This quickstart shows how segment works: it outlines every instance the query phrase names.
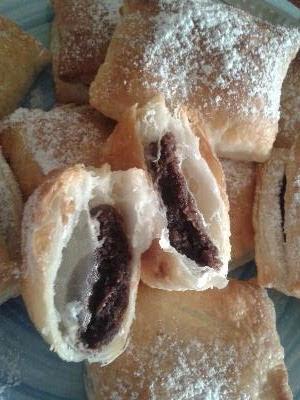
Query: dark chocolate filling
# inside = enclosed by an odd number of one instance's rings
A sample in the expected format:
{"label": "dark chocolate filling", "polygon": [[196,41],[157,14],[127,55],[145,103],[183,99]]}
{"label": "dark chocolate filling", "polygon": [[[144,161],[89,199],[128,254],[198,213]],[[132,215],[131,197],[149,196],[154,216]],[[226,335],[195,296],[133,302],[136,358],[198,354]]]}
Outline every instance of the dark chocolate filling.
{"label": "dark chocolate filling", "polygon": [[205,233],[205,229],[194,199],[189,191],[186,181],[181,171],[179,161],[176,152],[176,143],[175,136],[171,133],[166,133],[162,138],[158,146],[158,142],[152,142],[146,150],[145,154],[148,164],[148,168],[159,191],[162,199],[167,211],[167,218],[170,244],[179,252],[195,262],[200,266],[208,266],[215,269],[219,269],[221,265],[218,255],[218,251],[216,247]]}
{"label": "dark chocolate filling", "polygon": [[279,198],[281,214],[281,226],[283,234],[284,240],[284,242],[286,242],[285,223],[285,197],[287,181],[286,179],[286,175],[284,175],[282,180]]}
{"label": "dark chocolate filling", "polygon": [[93,282],[87,304],[87,311],[89,318],[87,325],[83,322],[86,316],[82,316],[82,327],[80,335],[82,341],[90,348],[96,348],[109,342],[117,332],[122,322],[125,311],[128,305],[129,295],[130,272],[128,267],[131,259],[131,254],[127,238],[124,232],[122,218],[112,206],[106,205],[102,205],[90,210],[91,217],[97,219],[100,225],[98,240],[100,245],[96,250],[94,256],[95,268],[93,272],[94,276],[91,280]]}

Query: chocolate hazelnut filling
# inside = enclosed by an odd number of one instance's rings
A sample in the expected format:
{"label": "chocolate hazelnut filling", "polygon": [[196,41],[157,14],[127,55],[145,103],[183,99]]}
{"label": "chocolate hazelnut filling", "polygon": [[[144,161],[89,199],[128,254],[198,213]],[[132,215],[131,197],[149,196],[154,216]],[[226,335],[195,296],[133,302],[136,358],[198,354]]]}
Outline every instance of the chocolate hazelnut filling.
{"label": "chocolate hazelnut filling", "polygon": [[286,175],[284,175],[282,181],[281,185],[279,198],[281,214],[281,226],[283,234],[284,242],[286,242],[286,236],[284,226],[285,228],[285,197],[287,181],[286,179]]}
{"label": "chocolate hazelnut filling", "polygon": [[96,267],[93,272],[92,284],[86,310],[89,316],[88,324],[84,324],[84,317],[82,323],[83,327],[80,335],[83,342],[90,348],[96,348],[109,342],[117,332],[122,322],[125,311],[128,305],[130,277],[129,264],[131,259],[131,255],[127,238],[124,232],[122,218],[112,206],[106,205],[102,205],[94,208],[90,212],[91,216],[99,221],[99,233],[98,237],[99,247],[95,250],[94,258]]}
{"label": "chocolate hazelnut filling", "polygon": [[185,179],[180,168],[180,163],[176,153],[176,143],[175,136],[171,133],[166,133],[162,138],[160,143],[156,142],[151,143],[145,152],[148,168],[159,191],[166,209],[170,243],[179,253],[183,254],[195,262],[200,266],[208,266],[215,269],[219,269],[221,265],[218,255],[218,251],[216,247],[205,233],[205,229],[195,201],[190,192]]}

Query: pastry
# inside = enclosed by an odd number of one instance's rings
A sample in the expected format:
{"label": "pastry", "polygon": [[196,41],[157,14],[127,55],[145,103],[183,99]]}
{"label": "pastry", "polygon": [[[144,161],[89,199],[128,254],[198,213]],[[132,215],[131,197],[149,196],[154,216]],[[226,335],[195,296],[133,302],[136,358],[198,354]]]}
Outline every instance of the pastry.
{"label": "pastry", "polygon": [[150,246],[153,235],[154,226],[153,222],[157,207],[157,198],[142,170],[132,169],[125,172],[112,172],[108,166],[98,169],[89,170],[80,165],[52,173],[48,178],[31,196],[25,207],[22,239],[24,274],[22,286],[22,294],[30,317],[41,334],[62,359],[69,361],[82,361],[99,362],[104,365],[109,363],[125,350],[129,331],[135,312],[136,293],[140,276],[140,254]]}
{"label": "pastry", "polygon": [[0,150],[0,231],[0,305],[11,297],[15,297],[19,292],[19,269],[20,265],[21,233],[22,207],[23,207],[21,194],[15,179]]}
{"label": "pastry", "polygon": [[53,66],[54,77],[56,89],[56,97],[58,102],[67,103],[71,102],[80,103],[88,103],[88,91],[89,85],[96,75],[99,65],[103,63],[112,34],[119,19],[119,9],[123,0],[52,0],[53,7],[55,16],[52,29],[51,46],[54,55]]}
{"label": "pastry", "polygon": [[32,84],[35,77],[50,61],[50,53],[35,39],[23,31],[13,22],[0,15],[0,57],[1,61],[0,66],[0,119],[14,110]]}
{"label": "pastry", "polygon": [[142,168],[147,171],[160,198],[160,207],[157,218],[158,235],[147,252],[143,255],[142,268],[142,280],[147,284],[154,287],[171,290],[185,290],[189,289],[202,290],[215,286],[221,288],[227,284],[226,278],[230,256],[228,201],[225,189],[225,181],[220,163],[212,152],[204,135],[198,132],[199,137],[195,136],[196,128],[191,125],[183,111],[173,116],[169,111],[161,97],[156,97],[143,107],[133,106],[125,115],[105,144],[102,151],[103,162],[109,163],[114,170],[125,169],[132,167]]}
{"label": "pastry", "polygon": [[255,245],[255,256],[257,267],[259,284],[265,287],[274,288],[288,295],[300,297],[300,275],[299,254],[300,233],[299,229],[300,209],[300,136],[291,150],[285,149],[274,149],[270,160],[264,165],[259,170],[254,211]]}
{"label": "pastry", "polygon": [[229,211],[231,234],[230,240],[231,244],[231,260],[230,267],[233,268],[243,265],[254,258],[254,235],[252,219],[255,191],[256,177],[256,164],[252,162],[240,162],[226,159],[222,159],[221,162],[226,180],[227,193],[230,207]]}
{"label": "pastry", "polygon": [[220,156],[238,160],[262,162],[269,157],[278,128],[280,94],[281,86],[290,62],[296,54],[300,44],[300,32],[295,29],[271,25],[217,0],[158,0],[143,2],[127,0],[123,8],[123,17],[112,38],[104,64],[101,65],[90,90],[90,104],[111,118],[119,120],[124,110],[136,103],[144,103],[158,93],[163,94],[168,104],[174,108],[185,104],[193,117],[206,133],[210,142]]}
{"label": "pastry", "polygon": [[299,111],[300,105],[300,52],[291,64],[286,77],[283,83],[281,99],[281,117],[279,123],[279,131],[276,139],[275,146],[281,148],[281,147],[288,148],[292,147],[296,137],[300,134],[300,115]]}
{"label": "pastry", "polygon": [[114,123],[94,110],[87,106],[61,106],[47,112],[37,109],[32,110],[24,109],[19,109],[0,123],[0,137],[5,155],[14,172],[26,199],[42,181],[45,175],[54,169],[81,163],[92,166],[98,166],[98,153],[103,143],[114,128]]}
{"label": "pastry", "polygon": [[132,331],[132,338],[125,353],[112,364],[104,368],[96,364],[87,365],[86,387],[89,400],[116,399],[124,400],[135,399],[143,400],[156,399],[164,400],[175,399],[186,399],[193,400],[208,399],[229,400],[233,399],[272,400],[292,399],[292,394],[289,387],[283,352],[276,329],[274,307],[266,292],[251,283],[230,281],[228,287],[221,291],[215,289],[200,293],[180,293],[155,290],[142,286],[139,290],[137,305],[137,316]]}

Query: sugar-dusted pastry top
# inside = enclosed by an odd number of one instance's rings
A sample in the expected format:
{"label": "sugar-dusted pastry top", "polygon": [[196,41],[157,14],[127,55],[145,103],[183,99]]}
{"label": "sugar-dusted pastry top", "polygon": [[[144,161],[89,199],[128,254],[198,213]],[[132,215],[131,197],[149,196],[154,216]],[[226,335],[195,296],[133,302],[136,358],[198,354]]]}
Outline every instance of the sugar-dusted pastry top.
{"label": "sugar-dusted pastry top", "polygon": [[87,106],[78,107],[72,106],[57,107],[49,111],[45,111],[37,109],[30,110],[21,108],[5,119],[0,126],[0,134],[11,135],[21,135],[26,149],[45,175],[54,169],[75,164],[79,162],[91,165],[91,160],[96,159],[99,146],[103,143],[113,129],[114,123],[94,110]]}
{"label": "sugar-dusted pastry top", "polygon": [[35,39],[23,31],[13,22],[0,15],[0,105],[0,119],[14,110],[32,83],[35,77],[45,65],[50,62],[50,53]]}
{"label": "sugar-dusted pastry top", "polygon": [[75,81],[82,81],[86,83],[90,83],[96,73],[99,66],[104,60],[107,48],[111,37],[116,25],[119,20],[119,9],[122,3],[122,0],[70,0],[66,1],[56,0],[52,0],[55,14],[55,23],[59,38],[58,75],[60,79],[70,82]]}
{"label": "sugar-dusted pastry top", "polygon": [[153,290],[141,285],[139,289],[136,314],[131,341],[125,353],[111,365],[101,368],[95,364],[87,366],[87,390],[90,400],[98,400],[112,397],[116,399],[140,400],[157,399],[163,400],[176,399],[251,399],[255,400],[292,399],[287,380],[287,373],[284,365],[282,348],[276,331],[274,306],[265,291],[250,283],[231,281],[226,289],[220,290],[209,290],[201,293],[189,292],[182,293]]}
{"label": "sugar-dusted pastry top", "polygon": [[300,133],[300,59],[300,52],[291,64],[286,77],[283,83],[281,99],[281,117],[279,123],[279,130],[275,144],[276,147],[286,147],[290,148],[293,144],[296,138]]}
{"label": "sugar-dusted pastry top", "polygon": [[[124,15],[113,36],[105,62],[100,68],[90,91],[92,104],[111,117],[118,119],[126,107],[137,102],[143,102],[157,93],[162,93],[168,103],[174,106],[184,104],[199,113],[206,131],[223,156],[228,156],[233,146],[233,151],[242,152],[252,151],[251,147],[255,141],[257,147],[262,146],[259,162],[266,158],[274,141],[279,117],[279,106],[281,85],[290,61],[294,56],[300,44],[300,35],[298,30],[279,26],[273,26],[242,11],[229,6],[217,0],[177,0],[173,1],[161,0],[140,3],[128,0],[124,6]],[[238,125],[245,136],[242,147]]]}
{"label": "sugar-dusted pastry top", "polygon": [[231,265],[235,267],[242,265],[246,262],[254,258],[254,235],[252,221],[252,217],[255,193],[256,175],[256,164],[252,162],[242,162],[225,159],[222,159],[221,161],[226,180],[227,193],[230,206],[229,213],[230,217],[231,233],[230,242],[231,240]]}

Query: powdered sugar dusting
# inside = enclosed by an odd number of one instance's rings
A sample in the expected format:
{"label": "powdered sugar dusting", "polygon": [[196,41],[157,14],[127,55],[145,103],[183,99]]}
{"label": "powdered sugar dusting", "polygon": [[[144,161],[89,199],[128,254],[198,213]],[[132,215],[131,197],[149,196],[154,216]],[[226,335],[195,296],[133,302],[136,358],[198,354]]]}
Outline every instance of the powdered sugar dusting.
{"label": "powdered sugar dusting", "polygon": [[3,122],[2,129],[12,128],[12,135],[15,128],[22,136],[27,149],[45,174],[54,169],[72,165],[78,163],[83,163],[87,165],[92,165],[93,161],[97,160],[99,148],[111,132],[113,128],[112,122],[107,119],[88,107],[57,107],[48,112],[37,109],[33,110],[23,109],[19,109]]}
{"label": "powdered sugar dusting", "polygon": [[288,71],[286,78],[283,83],[281,102],[281,118],[279,124],[279,132],[277,138],[277,146],[291,147],[297,137],[300,133],[300,60],[300,53],[292,63]]}
{"label": "powdered sugar dusting", "polygon": [[89,81],[94,77],[100,64],[104,61],[105,54],[113,32],[119,20],[119,9],[122,4],[122,0],[72,0],[65,4],[59,0],[54,2],[54,7],[60,39],[60,48],[59,71],[61,79]]}
{"label": "powdered sugar dusting", "polygon": [[163,93],[169,103],[195,102],[202,112],[207,114],[217,107],[221,107],[231,114],[238,112],[242,114],[253,115],[261,114],[276,121],[279,117],[279,109],[280,89],[290,57],[294,55],[300,43],[300,36],[298,31],[279,26],[273,26],[216,0],[175,0],[171,2],[167,0],[158,1],[160,11],[152,16],[144,16],[141,11],[126,15],[122,25],[142,27],[136,38],[128,37],[122,31],[124,41],[131,40],[126,45],[130,52],[130,46],[142,48],[135,60],[129,60],[142,71],[141,84],[145,89]]}
{"label": "powdered sugar dusting", "polygon": [[248,162],[240,162],[224,159],[221,160],[221,161],[226,180],[227,191],[230,198],[235,198],[239,195],[241,190],[248,186],[255,178],[255,164]]}

